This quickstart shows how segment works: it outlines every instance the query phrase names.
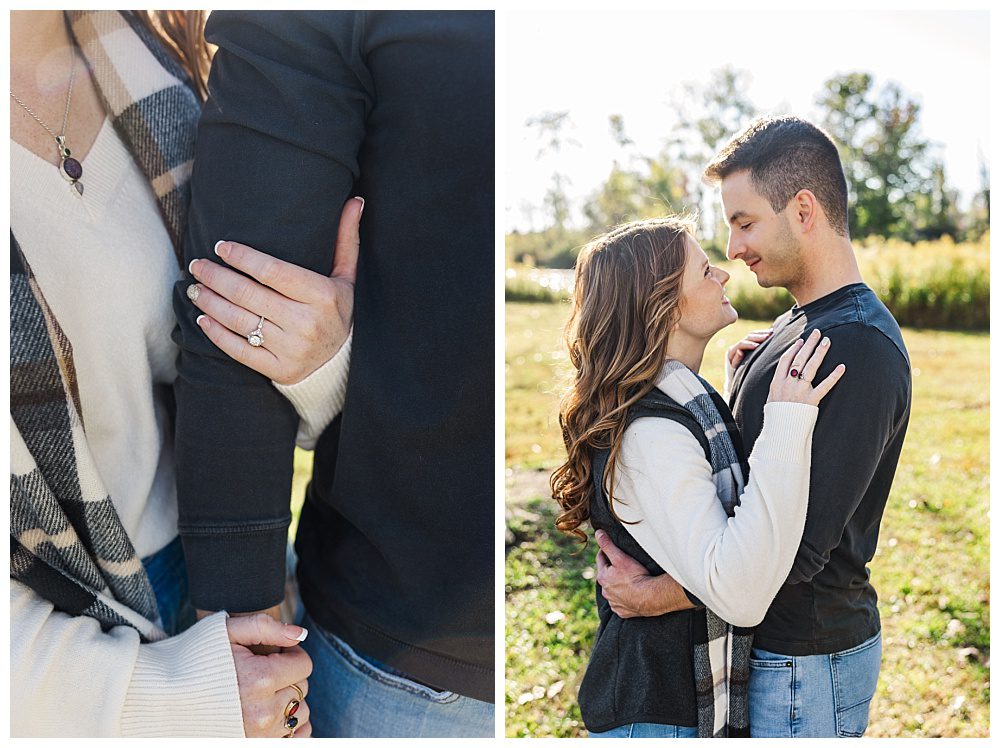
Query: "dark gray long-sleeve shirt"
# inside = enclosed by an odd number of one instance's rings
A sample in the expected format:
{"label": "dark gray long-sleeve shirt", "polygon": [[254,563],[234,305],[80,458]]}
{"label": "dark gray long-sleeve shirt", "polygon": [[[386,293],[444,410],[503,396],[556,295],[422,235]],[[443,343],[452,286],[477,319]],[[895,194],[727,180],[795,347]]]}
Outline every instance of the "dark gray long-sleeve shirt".
{"label": "dark gray long-sleeve shirt", "polygon": [[881,517],[888,498],[909,419],[911,395],[910,364],[898,325],[886,308],[864,283],[855,283],[801,307],[796,306],[775,321],[773,335],[746,359],[735,375],[731,405],[748,454],[763,426],[763,410],[778,357],[797,339],[817,329],[830,338],[832,346],[816,377],[817,382],[828,376],[839,362],[847,366],[845,375],[821,403],[813,438],[809,502],[804,534],[790,574],[755,633],[755,646],[793,656],[833,653],[858,645],[880,630],[875,593],[866,565],[874,556]]}
{"label": "dark gray long-sleeve shirt", "polygon": [[[431,685],[487,700],[493,699],[494,181],[494,29],[492,12],[215,12],[207,23],[207,39],[218,46],[197,141],[186,259],[209,257],[219,239],[237,240],[321,273],[329,273],[341,206],[355,193],[364,197],[350,377],[343,413],[326,431],[316,446],[312,481],[298,529],[299,579],[305,605],[314,619],[360,651]],[[197,312],[184,297],[185,282],[177,286],[179,361],[177,447],[180,529],[187,556],[193,602],[202,609],[263,609],[281,600],[296,416],[267,380],[217,351],[194,322]]]}

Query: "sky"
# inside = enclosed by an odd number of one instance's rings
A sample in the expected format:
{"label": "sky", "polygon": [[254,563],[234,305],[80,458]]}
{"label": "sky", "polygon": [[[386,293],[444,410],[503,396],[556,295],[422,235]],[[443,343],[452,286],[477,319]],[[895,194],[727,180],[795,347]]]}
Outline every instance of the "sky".
{"label": "sky", "polygon": [[[576,206],[605,179],[619,151],[609,132],[608,116],[619,113],[640,154],[656,155],[677,119],[676,104],[684,83],[706,84],[712,70],[727,65],[750,72],[749,96],[760,111],[790,113],[818,121],[815,100],[825,80],[839,73],[863,71],[873,75],[876,91],[891,80],[921,104],[920,133],[938,147],[950,185],[960,192],[960,205],[966,206],[980,185],[980,160],[989,156],[989,17],[986,11],[739,11],[718,9],[706,11],[511,11],[506,14],[505,110],[506,162],[505,229],[541,228],[545,222],[540,207],[555,170],[570,178],[568,193]],[[564,132],[580,146],[565,145],[560,156],[538,156],[540,142],[525,121],[543,112],[568,110],[572,125]],[[527,204],[538,208],[532,226]]]}

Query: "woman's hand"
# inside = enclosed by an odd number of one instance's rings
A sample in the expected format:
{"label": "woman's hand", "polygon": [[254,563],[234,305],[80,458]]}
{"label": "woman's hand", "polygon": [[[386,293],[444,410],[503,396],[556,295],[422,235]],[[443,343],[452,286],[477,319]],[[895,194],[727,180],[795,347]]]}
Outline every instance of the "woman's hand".
{"label": "woman's hand", "polygon": [[[249,616],[227,618],[227,627],[237,676],[245,733],[247,737],[285,737],[288,733],[285,712],[293,700],[301,700],[292,717],[296,720],[294,737],[311,737],[310,713],[305,697],[308,693],[308,678],[312,670],[312,663],[307,653],[297,646],[305,637],[306,630],[301,627],[282,623],[265,614],[256,614]],[[289,648],[274,654],[256,656],[250,648],[260,645]],[[302,700],[291,684],[296,685],[302,692]]]}
{"label": "woman's hand", "polygon": [[[233,359],[283,385],[298,383],[336,355],[351,330],[354,300],[354,288],[360,240],[359,225],[364,203],[361,198],[353,198],[344,205],[339,226],[332,273],[327,277],[235,242],[224,241],[217,244],[215,252],[231,268],[206,260],[193,260],[188,269],[198,282],[188,287],[187,295],[204,314],[198,317],[198,324],[214,344]],[[259,337],[252,336],[259,326]]]}
{"label": "woman's hand", "polygon": [[821,337],[819,330],[814,330],[805,341],[799,339],[782,355],[778,362],[770,387],[767,402],[795,402],[813,405],[817,405],[842,377],[847,368],[844,364],[839,364],[828,377],[814,387],[813,381],[820,366],[830,348],[830,338]]}

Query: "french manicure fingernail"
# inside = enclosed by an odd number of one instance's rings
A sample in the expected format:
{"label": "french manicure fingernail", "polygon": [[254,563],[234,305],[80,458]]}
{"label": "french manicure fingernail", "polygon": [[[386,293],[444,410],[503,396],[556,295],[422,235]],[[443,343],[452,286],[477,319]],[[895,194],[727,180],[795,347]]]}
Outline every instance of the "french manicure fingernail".
{"label": "french manicure fingernail", "polygon": [[189,274],[194,275],[194,269],[195,263],[196,263],[200,260],[197,258],[192,260],[191,260],[188,266],[188,270]]}
{"label": "french manicure fingernail", "polygon": [[[290,626],[286,626],[286,635],[291,639],[301,642],[307,638],[308,634],[308,630],[304,627]],[[295,629],[299,630],[297,634],[293,633]]]}
{"label": "french manicure fingernail", "polygon": [[207,329],[209,323],[205,314],[200,314],[196,319],[196,324],[205,329]]}
{"label": "french manicure fingernail", "polygon": [[360,196],[355,196],[354,200],[355,199],[360,202],[360,206],[359,217],[363,213],[365,202],[364,198]]}
{"label": "french manicure fingernail", "polygon": [[229,253],[229,249],[228,245],[224,246],[225,240],[221,240],[216,243],[214,249],[215,253],[219,256],[224,258],[228,257]]}
{"label": "french manicure fingernail", "polygon": [[197,284],[192,284],[187,287],[186,292],[187,297],[193,302],[195,302],[198,300],[200,293],[200,286]]}

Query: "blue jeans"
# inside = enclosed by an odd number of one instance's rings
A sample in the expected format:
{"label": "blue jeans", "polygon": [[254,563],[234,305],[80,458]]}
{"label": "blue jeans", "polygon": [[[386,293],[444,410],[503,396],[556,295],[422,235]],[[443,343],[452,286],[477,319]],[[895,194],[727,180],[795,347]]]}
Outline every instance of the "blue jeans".
{"label": "blue jeans", "polygon": [[588,737],[595,738],[698,738],[698,728],[651,723],[632,723],[598,733],[590,732]]}
{"label": "blue jeans", "polygon": [[314,737],[494,737],[494,705],[451,692],[437,690],[412,680],[402,673],[357,653],[341,639],[322,628],[306,614],[301,624],[311,632],[302,646],[313,660],[313,672],[309,679],[308,701]]}
{"label": "blue jeans", "polygon": [[179,536],[160,550],[142,560],[144,566],[156,597],[158,608],[164,630],[171,636],[179,634],[195,623],[196,613],[189,599],[189,588],[182,542]]}
{"label": "blue jeans", "polygon": [[855,647],[833,654],[794,657],[752,648],[750,665],[750,725],[752,737],[861,737],[868,726],[870,702],[875,693],[881,662],[881,633]]}

